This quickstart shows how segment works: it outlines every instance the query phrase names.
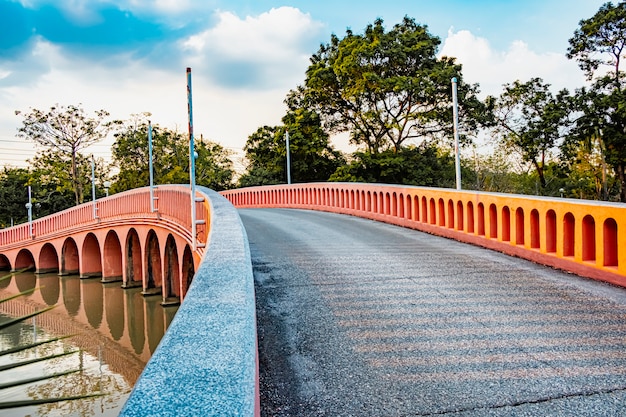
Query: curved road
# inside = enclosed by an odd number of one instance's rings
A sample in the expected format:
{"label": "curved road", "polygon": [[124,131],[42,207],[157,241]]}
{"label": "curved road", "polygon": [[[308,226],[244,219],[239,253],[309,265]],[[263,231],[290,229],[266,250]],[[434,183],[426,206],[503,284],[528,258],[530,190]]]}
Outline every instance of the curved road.
{"label": "curved road", "polygon": [[563,273],[502,254],[399,227],[352,217],[320,212],[276,209],[239,210],[249,237],[253,263],[257,303],[262,416],[609,416],[626,415],[626,291]]}

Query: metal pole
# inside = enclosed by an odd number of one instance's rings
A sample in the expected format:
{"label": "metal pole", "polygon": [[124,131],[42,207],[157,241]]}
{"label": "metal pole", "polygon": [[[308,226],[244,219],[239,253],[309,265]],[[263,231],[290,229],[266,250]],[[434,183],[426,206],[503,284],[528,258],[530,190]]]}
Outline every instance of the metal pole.
{"label": "metal pole", "polygon": [[93,211],[94,219],[98,219],[97,212],[96,191],[95,186],[95,160],[93,154],[92,156],[91,170],[92,172],[92,191]]}
{"label": "metal pole", "polygon": [[287,184],[291,184],[291,169],[290,164],[291,166],[290,159],[290,150],[289,133],[287,130],[285,135],[286,141],[286,146],[287,166]]}
{"label": "metal pole", "polygon": [[458,120],[458,109],[457,86],[457,78],[455,77],[451,79],[452,83],[453,112],[454,139],[455,141],[455,157],[456,179],[456,189],[461,191],[461,178],[460,155],[459,137]]}
{"label": "metal pole", "polygon": [[153,155],[152,132],[152,126],[150,121],[148,121],[148,133],[149,155],[149,175],[150,197],[150,204],[151,212],[155,212],[154,201],[154,188],[153,179],[154,181],[153,174]]}
{"label": "metal pole", "polygon": [[193,250],[197,250],[196,227],[196,218],[195,195],[195,151],[193,131],[193,122],[192,99],[191,68],[187,67],[186,71],[187,77],[188,116],[189,140],[190,173],[191,203],[191,224],[192,232]]}
{"label": "metal pole", "polygon": [[28,212],[29,232],[30,236],[33,237],[33,229],[32,208],[32,201],[31,186],[28,186],[28,202],[26,206]]}

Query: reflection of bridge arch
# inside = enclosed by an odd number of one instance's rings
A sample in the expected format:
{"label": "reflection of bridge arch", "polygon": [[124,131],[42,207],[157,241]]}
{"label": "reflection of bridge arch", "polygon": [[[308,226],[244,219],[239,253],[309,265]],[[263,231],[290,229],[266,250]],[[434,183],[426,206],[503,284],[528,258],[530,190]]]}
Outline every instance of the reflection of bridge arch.
{"label": "reflection of bridge arch", "polygon": [[12,269],[11,266],[9,259],[4,255],[2,254],[0,254],[0,271],[8,271]]}

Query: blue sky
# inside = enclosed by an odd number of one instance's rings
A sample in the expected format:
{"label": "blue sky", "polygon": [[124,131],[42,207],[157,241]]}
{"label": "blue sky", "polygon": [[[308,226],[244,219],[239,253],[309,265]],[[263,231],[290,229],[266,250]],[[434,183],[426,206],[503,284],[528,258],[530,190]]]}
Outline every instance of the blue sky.
{"label": "blue sky", "polygon": [[[605,1],[593,0],[476,0],[350,1],[306,0],[286,2],[271,0],[150,0],[67,0],[0,0],[0,151],[4,156],[1,162],[19,166],[33,153],[32,145],[19,143],[15,134],[22,121],[14,110],[46,109],[55,104],[81,104],[89,111],[104,108],[117,118],[128,119],[130,115],[149,111],[153,123],[182,131],[186,130],[186,102],[185,67],[190,66],[193,72],[195,132],[221,144],[239,155],[247,137],[261,125],[278,125],[285,111],[282,101],[289,90],[302,83],[309,58],[334,33],[341,37],[347,28],[359,33],[377,18],[382,18],[388,27],[408,16],[428,26],[431,33],[441,38],[441,53],[456,57],[464,66],[464,79],[479,83],[484,94],[499,94],[503,83],[539,76],[556,88],[580,86],[586,81],[575,63],[565,58],[568,42],[581,19],[591,17]],[[106,158],[111,142],[110,138],[90,151]],[[343,150],[351,150],[343,138],[337,138],[336,146]]]}

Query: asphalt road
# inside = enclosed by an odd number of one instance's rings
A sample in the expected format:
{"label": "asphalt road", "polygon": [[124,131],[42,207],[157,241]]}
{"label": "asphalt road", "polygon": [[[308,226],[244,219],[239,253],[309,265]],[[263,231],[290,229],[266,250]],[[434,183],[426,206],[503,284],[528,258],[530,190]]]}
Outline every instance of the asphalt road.
{"label": "asphalt road", "polygon": [[248,209],[240,211],[250,242],[256,288],[262,416],[626,416],[626,290],[580,278],[491,251],[407,229],[348,216],[309,211],[274,209]]}

